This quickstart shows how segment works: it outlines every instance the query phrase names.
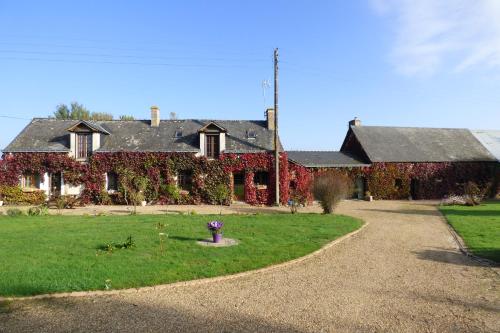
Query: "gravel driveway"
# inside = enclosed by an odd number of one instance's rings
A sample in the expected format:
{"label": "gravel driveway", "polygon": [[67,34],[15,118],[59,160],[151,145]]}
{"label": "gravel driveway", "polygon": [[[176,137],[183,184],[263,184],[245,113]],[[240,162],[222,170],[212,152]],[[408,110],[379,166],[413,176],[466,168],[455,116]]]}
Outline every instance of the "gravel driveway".
{"label": "gravel driveway", "polygon": [[299,263],[264,272],[213,283],[183,286],[170,286],[154,291],[149,290],[115,295],[22,301],[13,302],[10,306],[11,313],[0,313],[0,332],[38,332],[293,332],[500,332],[500,279],[498,269],[485,268],[458,253],[454,243],[438,211],[431,203],[386,201],[369,203],[352,201],[343,203],[340,209],[341,213],[359,217],[370,223],[361,232],[314,257]]}

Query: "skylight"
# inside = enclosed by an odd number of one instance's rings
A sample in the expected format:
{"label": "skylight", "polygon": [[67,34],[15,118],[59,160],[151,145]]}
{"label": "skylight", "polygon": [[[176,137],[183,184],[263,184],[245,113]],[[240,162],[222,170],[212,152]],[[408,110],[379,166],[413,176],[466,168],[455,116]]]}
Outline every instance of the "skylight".
{"label": "skylight", "polygon": [[247,133],[247,138],[250,139],[255,139],[257,135],[255,130],[248,130]]}

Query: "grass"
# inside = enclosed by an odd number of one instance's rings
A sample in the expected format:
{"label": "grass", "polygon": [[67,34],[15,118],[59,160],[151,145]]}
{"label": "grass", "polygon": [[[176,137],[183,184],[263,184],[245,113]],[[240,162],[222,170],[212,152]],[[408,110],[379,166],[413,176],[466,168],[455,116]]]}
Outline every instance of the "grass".
{"label": "grass", "polygon": [[440,209],[450,224],[463,239],[466,245],[474,254],[500,263],[500,202],[488,202],[475,207],[457,206],[442,206]]}
{"label": "grass", "polygon": [[[146,286],[229,274],[255,269],[290,260],[310,253],[330,241],[359,228],[363,223],[359,220],[344,216],[330,216],[314,214],[275,214],[271,215],[229,215],[222,218],[225,223],[224,236],[240,240],[239,246],[221,248],[203,247],[196,244],[197,240],[211,237],[206,228],[206,222],[221,216],[144,215],[126,216],[72,216],[14,217],[0,216],[0,296],[20,296],[59,292],[106,289],[106,285],[112,289]],[[136,246],[129,249],[118,249],[110,253],[100,250],[107,244],[124,243],[131,234]],[[158,231],[155,227],[158,222],[168,224],[162,232],[168,234],[165,244],[165,250],[161,254]]]}

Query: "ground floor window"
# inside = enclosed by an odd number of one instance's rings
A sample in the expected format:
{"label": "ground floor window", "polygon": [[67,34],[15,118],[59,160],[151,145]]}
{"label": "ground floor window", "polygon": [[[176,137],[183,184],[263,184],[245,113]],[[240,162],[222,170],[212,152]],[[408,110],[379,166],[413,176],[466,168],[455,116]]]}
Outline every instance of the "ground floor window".
{"label": "ground floor window", "polygon": [[265,171],[259,171],[254,174],[254,184],[258,187],[267,187],[269,179],[269,173]]}
{"label": "ground floor window", "polygon": [[118,175],[114,172],[108,172],[107,175],[107,191],[110,192],[114,192],[118,191]]}
{"label": "ground floor window", "polygon": [[192,187],[192,171],[188,170],[182,170],[184,171],[179,171],[177,181],[178,187],[182,190],[186,191],[190,191]]}
{"label": "ground floor window", "polygon": [[27,174],[23,174],[21,180],[21,187],[24,189],[39,189],[40,187],[40,176],[37,174],[33,174],[29,173]]}

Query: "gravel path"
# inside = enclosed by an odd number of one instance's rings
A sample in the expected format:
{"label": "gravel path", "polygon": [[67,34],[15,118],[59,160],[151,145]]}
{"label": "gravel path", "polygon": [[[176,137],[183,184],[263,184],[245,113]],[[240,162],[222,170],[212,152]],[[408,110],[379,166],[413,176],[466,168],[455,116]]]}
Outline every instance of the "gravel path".
{"label": "gravel path", "polygon": [[212,284],[167,287],[160,290],[102,296],[22,301],[13,302],[10,306],[11,313],[0,313],[0,332],[40,332],[293,332],[500,332],[500,279],[498,269],[486,268],[458,253],[451,237],[440,215],[432,204],[423,202],[343,202],[341,213],[363,218],[370,224],[358,234],[306,261],[257,274],[253,274]]}

